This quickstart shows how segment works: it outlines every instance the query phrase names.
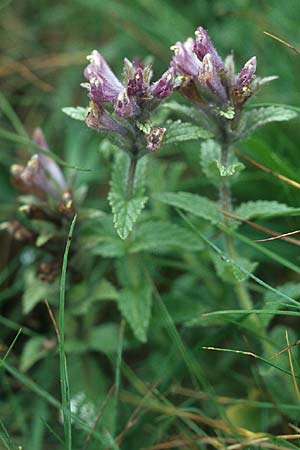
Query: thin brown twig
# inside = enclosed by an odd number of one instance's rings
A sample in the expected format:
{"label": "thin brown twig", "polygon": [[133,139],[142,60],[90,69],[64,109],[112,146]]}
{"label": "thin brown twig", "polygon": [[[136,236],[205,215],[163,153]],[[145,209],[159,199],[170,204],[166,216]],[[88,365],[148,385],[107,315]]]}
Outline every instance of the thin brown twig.
{"label": "thin brown twig", "polygon": [[[20,68],[19,64],[28,68],[35,71],[44,70],[55,70],[59,67],[69,66],[70,64],[83,65],[85,61],[86,52],[77,52],[75,53],[59,53],[49,54],[45,56],[34,57],[25,59],[20,61],[15,61],[7,60],[8,58],[2,58],[1,62],[0,73],[0,77],[7,76],[17,72],[20,72]],[[5,59],[7,61],[5,64]]]}
{"label": "thin brown twig", "polygon": [[[210,444],[217,447],[224,448],[224,444],[232,444],[225,448],[232,450],[237,450],[249,445],[253,445],[258,446],[261,444],[265,444],[265,447],[271,449],[275,448],[278,450],[282,450],[288,448],[288,447],[279,446],[277,442],[275,445],[268,441],[272,440],[272,436],[263,436],[255,438],[248,438],[237,443],[237,439],[231,438],[217,438],[206,436],[195,436],[195,440],[205,444]],[[176,448],[187,445],[188,443],[187,438],[179,436],[173,438],[168,441],[162,442],[153,446],[147,447],[142,450],[164,450]],[[273,436],[277,439],[294,440],[300,438],[300,434],[295,434],[293,435],[283,435]]]}
{"label": "thin brown twig", "polygon": [[[280,234],[276,236],[269,238],[257,240],[254,242],[265,242],[274,240],[279,239],[283,239],[288,236],[298,234],[300,233],[300,230],[296,230],[294,231],[282,234]],[[300,243],[299,241],[295,241],[299,243],[296,245],[300,245]]]}
{"label": "thin brown twig", "polygon": [[55,318],[48,301],[45,299],[44,301],[46,305],[50,318],[54,328],[58,343],[60,342],[60,335],[59,331]]}
{"label": "thin brown twig", "polygon": [[[236,450],[244,447],[250,445],[259,445],[262,443],[268,443],[272,438],[272,436],[265,436],[257,438],[254,439],[248,438],[237,444],[235,444],[228,446],[228,450]],[[276,439],[291,440],[299,439],[300,438],[300,434],[295,434],[291,435],[280,435],[276,436]],[[269,446],[268,444],[268,448],[274,448],[271,442]],[[275,448],[280,448],[277,443]]]}
{"label": "thin brown twig", "polygon": [[300,55],[300,50],[299,50],[294,46],[286,41],[271,33],[264,31],[264,34],[283,44],[292,50],[299,55]]}
{"label": "thin brown twig", "polygon": [[88,434],[85,441],[83,448],[83,450],[87,450],[89,444],[93,433],[94,432],[101,417],[103,413],[105,407],[108,401],[111,397],[112,396],[115,389],[115,384],[113,384],[109,390],[106,396],[101,405],[97,416],[94,422],[91,430]]}
{"label": "thin brown twig", "polygon": [[248,156],[242,153],[238,150],[234,149],[235,154],[236,154],[241,158],[258,168],[285,182],[298,189],[300,189],[300,183],[297,182],[267,167],[260,163],[259,163]]}
{"label": "thin brown twig", "polygon": [[24,63],[17,61],[11,61],[10,66],[14,68],[16,73],[17,72],[22,76],[28,81],[29,81],[43,91],[48,92],[52,92],[54,91],[54,87],[42,80],[27,67]]}
{"label": "thin brown twig", "polygon": [[136,422],[138,414],[142,408],[145,401],[152,393],[154,389],[158,386],[159,382],[157,382],[154,386],[150,387],[148,391],[144,397],[142,399],[140,403],[134,410],[130,416],[124,428],[119,434],[116,438],[116,442],[119,446],[120,445],[124,437],[127,432]]}
{"label": "thin brown twig", "polygon": [[299,389],[295,375],[295,371],[293,361],[292,353],[289,341],[288,332],[286,329],[286,340],[288,349],[288,353],[290,368],[291,370],[294,387],[296,394],[298,402],[300,401],[300,396]]}
{"label": "thin brown twig", "polygon": [[[181,419],[190,419],[196,423],[209,426],[223,431],[229,433],[233,431],[233,430],[241,435],[246,436],[257,436],[257,434],[250,431],[244,428],[235,426],[234,428],[228,425],[224,422],[220,420],[214,419],[207,417],[198,415],[198,414],[176,408],[172,406],[161,405],[157,403],[150,402],[149,404],[145,405],[145,408],[163,413]],[[140,399],[133,395],[123,392],[122,391],[121,396],[122,400],[128,403],[135,404],[140,404]],[[240,351],[239,353],[249,354],[250,353]],[[257,356],[252,354],[251,356]]]}
{"label": "thin brown twig", "polygon": [[270,357],[270,359],[274,359],[276,358],[290,349],[291,349],[299,345],[300,344],[300,340],[295,341],[293,344],[291,344]]}
{"label": "thin brown twig", "polygon": [[[173,438],[168,441],[158,443],[158,444],[147,447],[141,450],[163,450],[179,448],[190,444],[192,440],[185,438],[187,437],[182,437],[178,436]],[[207,436],[194,436],[195,441],[199,441],[204,444],[210,444],[219,448],[222,449],[224,448],[224,443],[232,443],[237,441],[231,438],[222,438],[220,441],[220,438],[216,438]]]}
{"label": "thin brown twig", "polygon": [[[295,245],[300,246],[300,240],[293,239],[286,237],[290,234],[297,234],[296,232],[292,232],[284,234],[279,233],[250,221],[240,217],[232,213],[222,210],[220,210],[223,214],[235,220],[237,220],[250,226],[255,229],[264,233],[269,234],[274,237],[267,239],[278,239],[280,238],[290,243]],[[265,240],[257,240],[254,242],[262,242]]]}

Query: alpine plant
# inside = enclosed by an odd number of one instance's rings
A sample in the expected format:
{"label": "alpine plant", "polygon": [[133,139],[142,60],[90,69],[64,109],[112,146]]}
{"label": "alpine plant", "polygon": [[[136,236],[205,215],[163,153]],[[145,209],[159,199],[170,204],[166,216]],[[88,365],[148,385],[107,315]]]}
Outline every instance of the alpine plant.
{"label": "alpine plant", "polygon": [[216,139],[224,141],[236,140],[236,131],[239,124],[242,110],[248,100],[261,85],[276,78],[272,77],[261,79],[256,77],[256,57],[252,56],[244,65],[239,73],[235,74],[235,65],[232,53],[223,61],[214,46],[206,30],[199,26],[195,32],[195,38],[188,38],[184,43],[178,42],[170,48],[175,52],[170,65],[180,77],[179,91],[196,105],[206,116],[210,125],[214,128]]}
{"label": "alpine plant", "polygon": [[164,99],[170,96],[173,90],[175,69],[171,67],[164,73],[158,81],[151,83],[152,75],[151,65],[144,66],[139,59],[132,62],[125,58],[123,72],[124,78],[121,82],[112,71],[102,55],[95,50],[87,57],[89,64],[84,71],[84,75],[88,82],[81,85],[87,89],[90,101],[86,121],[87,126],[98,131],[106,131],[114,134],[124,150],[133,158],[138,159],[148,152],[154,152],[160,148],[166,129],[153,126],[151,122],[151,115]]}

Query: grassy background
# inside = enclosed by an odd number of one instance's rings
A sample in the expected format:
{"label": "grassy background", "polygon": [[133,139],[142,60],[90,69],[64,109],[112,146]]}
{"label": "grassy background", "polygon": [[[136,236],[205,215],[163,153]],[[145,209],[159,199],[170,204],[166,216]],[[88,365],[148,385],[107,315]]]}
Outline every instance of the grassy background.
{"label": "grassy background", "polygon": [[[298,424],[299,416],[299,394],[291,376],[245,355],[205,351],[201,347],[210,345],[253,351],[267,357],[286,346],[285,329],[291,343],[299,339],[299,320],[297,316],[275,316],[266,341],[242,315],[222,316],[215,320],[206,318],[196,328],[185,325],[201,311],[236,308],[231,286],[215,281],[213,268],[206,255],[199,259],[192,255],[181,260],[173,255],[169,259],[157,256],[147,262],[151,276],[156,276],[161,293],[155,296],[154,317],[150,328],[148,345],[137,345],[123,325],[116,308],[106,305],[96,310],[98,323],[114,323],[116,327],[99,334],[105,345],[83,352],[67,347],[71,393],[82,410],[73,424],[73,449],[85,449],[85,438],[91,430],[90,420],[109,397],[101,422],[88,445],[90,449],[118,448],[119,441],[121,449],[198,448],[217,447],[222,440],[224,448],[248,438],[235,427],[240,426],[256,432],[270,432],[272,436],[294,433],[288,423]],[[63,106],[87,105],[86,93],[80,86],[86,56],[94,48],[102,52],[116,72],[120,73],[123,57],[154,57],[156,78],[170,63],[172,43],[192,35],[199,24],[207,28],[222,57],[234,49],[238,69],[252,55],[257,55],[259,76],[279,75],[279,79],[268,86],[251,102],[269,102],[299,105],[300,57],[262,33],[268,31],[296,45],[300,42],[300,4],[298,0],[279,2],[264,0],[140,0],[8,1],[0,3],[0,74],[1,90],[30,134],[37,125],[43,128],[52,150],[70,163],[86,167],[98,166],[100,170],[76,174],[76,186],[85,183],[89,190],[87,205],[108,210],[105,195],[108,188],[109,171],[99,152],[99,137],[61,112]],[[51,348],[42,361],[23,371],[20,359],[29,336],[53,341],[53,330],[44,304],[25,316],[20,305],[24,288],[23,269],[31,258],[2,234],[0,255],[1,281],[0,303],[2,310],[1,343],[4,356],[22,323],[23,331],[7,357],[6,370],[1,372],[0,423],[2,447],[12,449],[21,444],[24,449],[41,450],[69,448],[61,442],[63,431],[57,408],[60,395],[57,354]],[[266,166],[296,180],[300,178],[299,151],[299,120],[288,124],[268,126],[238,148]],[[239,242],[239,252],[260,263],[256,275],[272,286],[299,281],[299,255],[297,247],[283,242],[271,243],[264,247],[275,252],[269,257],[247,243]],[[260,199],[275,200],[299,207],[298,190],[249,165],[234,186],[234,203]],[[198,144],[190,143],[184,148],[162,150],[156,157],[158,163],[173,162],[167,173],[174,190],[188,190],[214,196],[195,165],[198,158]],[[17,205],[16,194],[9,180],[9,167],[27,152],[25,148],[1,138],[0,180],[0,221],[14,218]],[[82,329],[87,330],[94,320],[94,310],[83,319],[66,314],[66,342]],[[264,220],[263,225],[283,232],[300,228],[299,218]],[[83,271],[88,286],[93,287],[107,269],[106,262],[93,267],[93,260]],[[263,288],[249,281],[257,308],[262,306]],[[192,176],[177,179],[176,168],[183,159]],[[243,225],[241,232],[250,240],[263,236]],[[287,371],[292,371],[287,352],[282,360],[273,362]],[[148,185],[165,187],[163,178],[152,175]],[[3,113],[0,117],[1,128],[11,129]],[[299,376],[298,349],[294,353],[295,372]],[[91,337],[82,333],[80,338],[84,344]],[[278,440],[279,449],[291,445]],[[73,298],[82,296],[74,286]],[[120,278],[126,278],[125,270],[120,268]],[[173,221],[181,221],[174,212]],[[141,263],[137,255],[132,263]]]}

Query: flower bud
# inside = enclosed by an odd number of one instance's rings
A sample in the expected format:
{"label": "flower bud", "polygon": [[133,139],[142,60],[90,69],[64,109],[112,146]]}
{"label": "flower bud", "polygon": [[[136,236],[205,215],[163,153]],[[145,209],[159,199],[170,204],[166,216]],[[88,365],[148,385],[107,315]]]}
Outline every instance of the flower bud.
{"label": "flower bud", "polygon": [[153,127],[147,137],[147,148],[150,152],[154,152],[158,150],[161,147],[163,138],[166,131],[166,128],[155,127],[154,129]]}

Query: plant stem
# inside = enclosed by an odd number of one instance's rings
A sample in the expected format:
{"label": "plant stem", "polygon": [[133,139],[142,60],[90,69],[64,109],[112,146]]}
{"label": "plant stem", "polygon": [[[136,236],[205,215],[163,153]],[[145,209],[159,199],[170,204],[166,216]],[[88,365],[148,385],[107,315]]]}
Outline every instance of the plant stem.
{"label": "plant stem", "polygon": [[136,170],[138,159],[134,156],[130,156],[130,163],[128,175],[127,186],[127,192],[128,198],[131,198],[133,193],[134,183],[134,181]]}
{"label": "plant stem", "polygon": [[[230,184],[226,176],[221,179],[220,189],[219,187],[221,206],[222,210],[230,213],[232,209],[231,192]],[[253,308],[252,302],[248,291],[246,287],[244,282],[236,282],[235,288],[239,301],[241,307],[248,310]],[[227,250],[229,255],[232,260],[237,260],[233,237],[227,233],[225,235],[225,239]],[[228,164],[229,148],[226,144],[221,147],[221,164],[226,167]],[[224,224],[228,226],[230,221],[230,219],[224,215]]]}

